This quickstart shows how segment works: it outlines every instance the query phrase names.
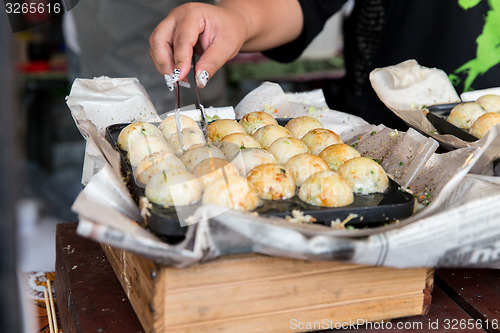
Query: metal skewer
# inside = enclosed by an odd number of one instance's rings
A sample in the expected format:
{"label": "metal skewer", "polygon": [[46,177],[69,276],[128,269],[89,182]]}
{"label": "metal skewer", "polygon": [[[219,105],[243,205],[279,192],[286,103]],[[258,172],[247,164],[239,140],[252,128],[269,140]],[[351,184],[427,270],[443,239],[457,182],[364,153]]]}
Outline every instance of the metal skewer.
{"label": "metal skewer", "polygon": [[183,152],[184,150],[183,138],[182,129],[182,123],[180,115],[180,107],[181,109],[180,102],[180,87],[179,82],[175,82],[176,98],[176,107],[174,115],[176,126],[177,131],[176,134],[178,138],[180,147]]}
{"label": "metal skewer", "polygon": [[193,71],[192,69],[193,74],[195,89],[196,89],[197,103],[196,107],[200,110],[201,116],[201,127],[204,133],[206,138],[207,138],[207,129],[208,125],[206,119],[204,108],[201,100],[201,96],[199,88],[197,82],[195,67],[196,62],[195,59],[195,54],[193,51],[192,61],[192,65]]}
{"label": "metal skewer", "polygon": [[176,109],[180,109],[180,90],[179,83],[177,82],[175,82],[176,98]]}

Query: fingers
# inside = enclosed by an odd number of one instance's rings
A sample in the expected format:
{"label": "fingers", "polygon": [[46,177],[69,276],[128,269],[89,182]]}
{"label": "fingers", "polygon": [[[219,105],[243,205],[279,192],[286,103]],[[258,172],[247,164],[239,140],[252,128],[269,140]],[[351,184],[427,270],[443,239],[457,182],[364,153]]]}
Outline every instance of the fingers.
{"label": "fingers", "polygon": [[218,19],[206,22],[205,26],[198,39],[197,50],[201,49],[201,55],[195,67],[196,79],[197,83],[200,88],[204,88],[212,76],[228,61],[236,56],[243,44],[245,34],[238,16],[231,13],[226,9],[215,7],[213,15]]}
{"label": "fingers", "polygon": [[174,27],[175,22],[167,18],[161,22],[155,29],[151,35],[149,40],[150,46],[150,50],[149,54],[152,61],[157,70],[160,74],[171,74],[173,71],[173,61],[172,63],[173,55],[172,42]]}
{"label": "fingers", "polygon": [[191,67],[194,46],[196,45],[199,35],[203,31],[199,27],[200,25],[197,19],[188,18],[180,22],[176,25],[173,37],[173,63],[174,71],[179,69],[179,79],[184,79],[189,72]]}
{"label": "fingers", "polygon": [[244,41],[244,34],[241,29],[241,22],[225,10],[212,5],[196,3],[188,3],[177,7],[159,24],[150,37],[150,56],[157,70],[164,75],[168,85],[172,87],[177,80],[183,80],[190,71],[194,46],[203,53],[195,67],[196,80],[199,87],[205,87],[212,75],[237,54]]}
{"label": "fingers", "polygon": [[150,37],[150,57],[159,73],[165,76],[167,81],[173,82],[184,79],[190,70],[193,48],[197,41],[198,37],[202,30],[200,30],[199,17],[195,15],[191,16],[185,14],[188,9],[181,8],[182,6],[173,10],[155,29]]}

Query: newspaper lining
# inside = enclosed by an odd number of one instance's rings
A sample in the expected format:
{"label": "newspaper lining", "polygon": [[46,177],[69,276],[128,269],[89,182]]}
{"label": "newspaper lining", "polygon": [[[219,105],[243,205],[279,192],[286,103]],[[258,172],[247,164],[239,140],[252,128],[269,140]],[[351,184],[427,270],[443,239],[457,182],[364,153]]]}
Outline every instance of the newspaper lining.
{"label": "newspaper lining", "polygon": [[[78,197],[73,207],[80,217],[78,233],[93,240],[140,254],[162,264],[184,267],[222,255],[252,251],[272,255],[312,260],[345,260],[353,263],[399,267],[498,267],[500,263],[500,207],[500,182],[498,176],[470,174],[471,169],[488,173],[493,157],[498,156],[500,125],[493,129],[486,137],[466,147],[443,154],[436,154],[437,142],[411,129],[404,134],[382,126],[371,125],[354,116],[327,109],[317,91],[299,95],[284,93],[277,84],[265,83],[245,97],[235,110],[239,117],[259,104],[262,108],[271,103],[288,104],[286,117],[308,114],[317,117],[325,126],[337,132],[349,144],[357,143],[357,147],[363,154],[379,159],[384,167],[399,183],[409,187],[417,197],[430,198],[430,204],[424,208],[425,200],[415,215],[407,219],[376,228],[356,230],[336,230],[316,225],[289,223],[284,219],[263,217],[212,206],[204,206],[196,211],[194,218],[198,223],[189,226],[186,239],[177,245],[168,244],[139,226],[140,218],[126,187],[117,185],[121,180],[119,157],[93,124],[94,120],[73,111],[87,107],[84,99],[74,100],[69,95],[68,103],[78,127],[91,147],[86,153],[93,153],[94,168],[88,174],[88,184]],[[106,105],[106,92],[103,92],[101,110],[112,110],[117,107],[115,102]],[[271,100],[261,97],[268,91],[272,91]],[[106,191],[116,193],[107,198]],[[257,103],[252,95],[260,95]],[[106,127],[106,123],[99,123],[99,128]],[[92,87],[92,79],[85,84]],[[121,83],[119,79],[113,79],[115,83]],[[126,120],[114,119],[118,123]],[[244,106],[245,99],[250,106]]]}

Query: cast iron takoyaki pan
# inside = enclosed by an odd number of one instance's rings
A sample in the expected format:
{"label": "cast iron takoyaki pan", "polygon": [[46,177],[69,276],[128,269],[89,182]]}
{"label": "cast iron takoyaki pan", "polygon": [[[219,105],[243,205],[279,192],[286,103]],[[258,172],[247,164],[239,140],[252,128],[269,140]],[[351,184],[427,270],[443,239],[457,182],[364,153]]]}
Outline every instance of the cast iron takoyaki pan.
{"label": "cast iron takoyaki pan", "polygon": [[[406,218],[413,213],[414,203],[414,196],[392,180],[389,180],[389,188],[383,193],[377,193],[366,195],[354,194],[354,202],[348,206],[333,208],[312,206],[302,201],[296,196],[290,199],[273,201],[265,200],[255,211],[264,216],[273,216],[282,217],[291,216],[292,210],[298,210],[317,219],[317,223],[330,226],[331,221],[339,219],[343,220],[350,216],[352,218],[347,224],[354,227],[362,227],[379,226],[389,221]],[[197,203],[193,205],[184,207],[164,207],[153,203],[150,211],[151,215],[148,219],[148,227],[157,234],[167,237],[183,237],[188,227],[183,227],[179,222],[179,216],[186,216],[189,212],[193,212],[201,204]],[[122,171],[127,185],[136,201],[144,194],[144,190],[135,183],[131,166],[126,157],[126,152],[118,148],[117,139],[120,132],[129,123],[112,125],[107,128],[106,139],[121,155]]]}

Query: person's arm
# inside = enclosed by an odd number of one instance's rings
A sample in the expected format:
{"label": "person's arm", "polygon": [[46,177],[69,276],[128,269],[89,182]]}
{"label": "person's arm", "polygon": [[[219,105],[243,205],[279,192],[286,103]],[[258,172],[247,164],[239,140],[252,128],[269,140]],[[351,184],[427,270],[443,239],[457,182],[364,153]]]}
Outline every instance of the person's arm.
{"label": "person's arm", "polygon": [[302,30],[303,24],[302,10],[298,0],[250,0],[222,0],[219,4],[220,7],[241,11],[243,19],[246,19],[247,35],[244,43],[241,49],[242,52],[256,52],[276,47],[291,41],[298,37]]}
{"label": "person's arm", "polygon": [[175,80],[182,80],[189,72],[194,46],[198,47],[202,54],[196,65],[196,74],[200,86],[204,86],[211,74],[212,75],[239,52],[262,51],[290,42],[300,35],[303,25],[302,11],[298,0],[221,0],[216,6],[199,3],[189,3],[173,9],[165,19],[156,27],[150,38],[150,55],[158,71],[162,74],[173,76]]}
{"label": "person's arm", "polygon": [[302,10],[303,20],[303,27],[299,36],[289,43],[270,49],[264,50],[263,54],[267,57],[276,61],[283,62],[288,62],[293,61],[300,57],[303,52],[313,40],[323,29],[325,24],[329,18],[340,10],[344,4],[346,0],[298,0]]}

